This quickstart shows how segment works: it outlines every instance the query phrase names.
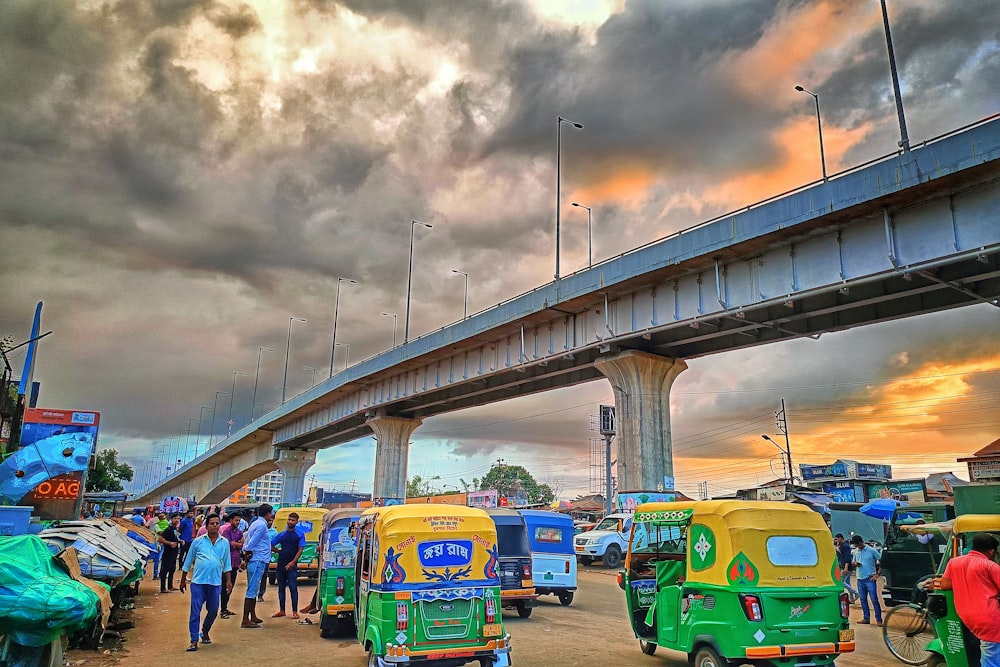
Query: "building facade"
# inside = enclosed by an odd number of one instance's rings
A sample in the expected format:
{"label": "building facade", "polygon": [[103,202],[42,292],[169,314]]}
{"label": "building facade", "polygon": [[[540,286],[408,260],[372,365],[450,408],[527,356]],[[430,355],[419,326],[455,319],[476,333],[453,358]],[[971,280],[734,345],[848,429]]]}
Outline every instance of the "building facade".
{"label": "building facade", "polygon": [[283,478],[281,471],[273,471],[252,481],[232,494],[229,498],[230,503],[267,503],[273,505],[280,505],[282,500]]}

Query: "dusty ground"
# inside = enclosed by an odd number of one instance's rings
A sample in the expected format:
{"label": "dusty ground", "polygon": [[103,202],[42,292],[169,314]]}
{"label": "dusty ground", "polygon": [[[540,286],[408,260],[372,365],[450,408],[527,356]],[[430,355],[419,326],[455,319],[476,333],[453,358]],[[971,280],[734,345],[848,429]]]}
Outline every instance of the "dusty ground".
{"label": "dusty ground", "polygon": [[[266,622],[257,630],[240,630],[238,617],[216,621],[212,634],[214,644],[186,654],[189,595],[177,593],[159,595],[157,584],[148,579],[142,583],[133,616],[137,628],[127,631],[121,652],[109,655],[75,650],[67,656],[67,663],[84,667],[138,667],[172,665],[224,667],[247,664],[304,667],[364,667],[366,658],[352,635],[328,640],[320,639],[318,625],[304,626],[289,618],[270,619],[277,608],[275,587],[268,587],[264,602],[258,605],[259,614]],[[627,622],[623,595],[616,585],[615,572],[593,566],[580,569],[578,594],[571,607],[562,607],[553,596],[543,597],[530,619],[520,619],[512,612],[504,612],[504,621],[512,637],[512,662],[519,667],[578,667],[582,665],[637,665],[653,667],[686,667],[685,655],[661,649],[652,658],[641,654]],[[880,627],[855,625],[860,652],[838,660],[838,667],[867,667],[871,665],[899,665],[882,644]],[[313,582],[300,581],[301,606],[305,606],[314,589]],[[246,579],[240,577],[233,601],[241,603]],[[860,610],[854,609],[855,621],[860,617]]]}

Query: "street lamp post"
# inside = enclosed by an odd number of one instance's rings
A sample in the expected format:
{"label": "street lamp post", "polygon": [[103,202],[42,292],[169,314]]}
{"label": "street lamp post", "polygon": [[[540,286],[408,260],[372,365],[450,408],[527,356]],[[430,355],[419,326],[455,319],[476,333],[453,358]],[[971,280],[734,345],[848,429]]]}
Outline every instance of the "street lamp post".
{"label": "street lamp post", "polygon": [[794,90],[805,93],[813,97],[815,104],[818,129],[819,143],[823,180],[828,181],[826,167],[820,109],[819,105],[818,94],[811,92],[800,85],[796,85]]}
{"label": "street lamp post", "polygon": [[286,401],[287,380],[290,345],[291,330],[293,321],[307,322],[304,318],[293,317],[289,317],[288,331],[286,343],[286,355],[284,369],[282,389],[282,404]]}
{"label": "street lamp post", "polygon": [[314,387],[316,383],[316,367],[303,366],[303,370],[310,371],[312,372],[311,387]]}
{"label": "street lamp post", "polygon": [[358,284],[355,280],[346,278],[338,277],[337,282],[337,286],[335,308],[331,351],[330,372],[329,374],[332,378],[334,369],[334,356],[337,343],[336,342],[337,327],[339,307],[340,289],[342,282],[347,282],[353,284]]}
{"label": "street lamp post", "polygon": [[212,409],[208,406],[201,406],[198,421],[199,425],[197,434],[197,438],[195,452],[195,459],[198,455],[198,449],[200,445],[201,430],[203,419],[203,411],[206,409]]}
{"label": "street lamp post", "polygon": [[337,343],[337,347],[345,347],[346,351],[345,362],[345,371],[349,365],[349,356],[350,344]]}
{"label": "street lamp post", "polygon": [[901,138],[898,145],[902,148],[904,152],[908,152],[910,148],[902,102],[901,94],[890,30],[890,27],[885,0],[881,0],[881,9],[887,46],[890,69],[893,86],[895,103],[897,110],[898,121]]}
{"label": "street lamp post", "polygon": [[275,351],[271,348],[259,347],[253,395],[251,409],[250,421],[254,421],[254,414],[257,403],[256,400],[258,387],[260,368],[262,351]]}
{"label": "street lamp post", "polygon": [[397,315],[392,313],[382,312],[380,316],[391,316],[393,319],[393,342],[392,347],[395,348],[396,346],[396,341],[397,319]]}
{"label": "street lamp post", "polygon": [[468,316],[467,309],[468,311],[468,289],[469,273],[460,270],[452,269],[450,270],[454,273],[463,275],[465,279],[464,301],[463,314],[463,319],[466,319]]}
{"label": "street lamp post", "polygon": [[572,206],[585,209],[588,213],[588,268],[592,267],[592,208],[575,202],[573,201]]}
{"label": "street lamp post", "polygon": [[578,129],[583,129],[583,125],[558,116],[557,119],[557,182],[556,205],[555,249],[555,279],[560,280],[560,249],[561,191],[561,128],[563,123],[568,123]]}
{"label": "street lamp post", "polygon": [[408,342],[408,337],[410,316],[412,277],[412,267],[414,236],[414,230],[416,225],[420,225],[429,229],[432,228],[432,225],[412,219],[411,220],[411,229],[409,250],[408,273],[407,289],[406,310],[404,324],[404,344]]}
{"label": "street lamp post", "polygon": [[[194,422],[199,422],[199,430],[200,428],[200,419],[189,418],[189,422],[188,437],[192,434]],[[190,444],[188,439],[185,444],[184,454],[185,464],[186,464]],[[197,450],[197,438],[196,440],[196,452]]]}
{"label": "street lamp post", "polygon": [[212,430],[210,434],[210,440],[209,449],[211,449],[214,443],[214,435],[216,423],[217,405],[218,399],[220,395],[227,395],[227,392],[217,391],[213,408]]}
{"label": "street lamp post", "polygon": [[235,371],[233,377],[232,391],[230,395],[231,399],[228,422],[227,437],[231,436],[232,427],[234,423],[233,416],[233,410],[236,391],[236,380],[239,375],[247,376],[247,373],[239,371]]}

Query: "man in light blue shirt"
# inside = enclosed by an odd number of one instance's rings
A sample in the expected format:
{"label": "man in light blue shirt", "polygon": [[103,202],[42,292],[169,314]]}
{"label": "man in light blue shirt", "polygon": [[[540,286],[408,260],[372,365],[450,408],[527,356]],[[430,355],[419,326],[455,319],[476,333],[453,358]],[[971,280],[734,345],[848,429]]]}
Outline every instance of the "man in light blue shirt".
{"label": "man in light blue shirt", "polygon": [[871,624],[870,613],[868,602],[870,598],[874,612],[876,625],[882,626],[882,611],[878,597],[878,578],[880,573],[879,552],[872,547],[865,544],[863,538],[859,535],[854,535],[850,541],[857,551],[855,557],[855,564],[857,568],[858,588],[862,609],[863,619],[858,623],[865,624]]}
{"label": "man in light blue shirt", "polygon": [[207,607],[206,617],[201,627],[200,639],[204,645],[212,644],[209,633],[218,614],[222,585],[226,586],[228,592],[232,591],[231,566],[229,542],[219,535],[220,517],[216,514],[210,514],[206,519],[207,533],[192,542],[183,566],[179,588],[182,593],[186,590],[188,573],[194,569],[191,581],[191,603],[189,621],[189,629],[191,641],[187,651],[198,651],[200,613],[203,605]]}
{"label": "man in light blue shirt", "polygon": [[247,573],[248,583],[245,596],[242,622],[241,627],[246,629],[259,628],[263,621],[256,614],[257,597],[262,578],[265,574],[270,561],[272,552],[271,541],[268,535],[268,524],[273,518],[273,507],[268,504],[262,504],[257,510],[257,518],[250,524],[244,537],[243,551],[250,555],[247,565]]}

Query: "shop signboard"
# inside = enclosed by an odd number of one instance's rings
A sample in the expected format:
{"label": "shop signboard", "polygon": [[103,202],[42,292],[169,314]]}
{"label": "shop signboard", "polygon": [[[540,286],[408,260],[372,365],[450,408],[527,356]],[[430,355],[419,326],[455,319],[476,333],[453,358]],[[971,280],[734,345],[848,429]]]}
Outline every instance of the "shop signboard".
{"label": "shop signboard", "polygon": [[833,498],[835,502],[859,502],[863,501],[862,493],[861,489],[851,482],[845,481],[837,482],[823,482],[822,489]]}
{"label": "shop signboard", "polygon": [[467,505],[470,507],[489,508],[498,506],[498,490],[487,490],[485,491],[476,491],[467,493]]}
{"label": "shop signboard", "polygon": [[857,477],[861,478],[876,479],[892,479],[891,465],[862,463],[857,463]]}
{"label": "shop signboard", "polygon": [[885,483],[866,484],[865,489],[869,500],[881,498],[889,498],[911,502],[926,502],[926,492],[925,481],[921,479],[914,480],[896,480]]}
{"label": "shop signboard", "polygon": [[804,480],[815,480],[827,478],[848,477],[846,463],[840,461],[827,465],[799,465],[801,475]]}
{"label": "shop signboard", "polygon": [[996,481],[1000,479],[1000,458],[991,458],[993,459],[971,460],[967,460],[968,469],[971,481],[976,482]]}
{"label": "shop signboard", "polygon": [[30,408],[25,410],[20,437],[20,448],[0,465],[0,502],[34,507],[33,514],[43,520],[65,520],[78,518],[85,484],[86,472],[96,451],[100,412],[54,409]]}

